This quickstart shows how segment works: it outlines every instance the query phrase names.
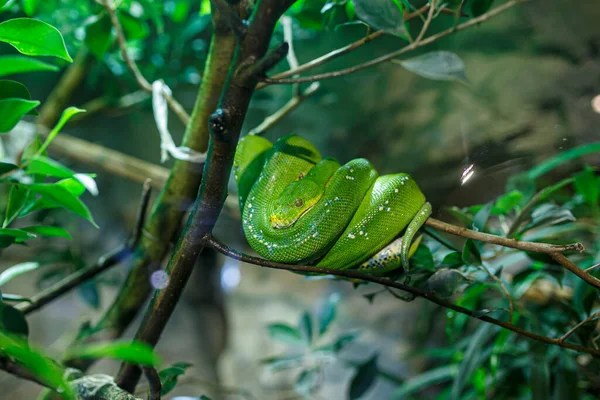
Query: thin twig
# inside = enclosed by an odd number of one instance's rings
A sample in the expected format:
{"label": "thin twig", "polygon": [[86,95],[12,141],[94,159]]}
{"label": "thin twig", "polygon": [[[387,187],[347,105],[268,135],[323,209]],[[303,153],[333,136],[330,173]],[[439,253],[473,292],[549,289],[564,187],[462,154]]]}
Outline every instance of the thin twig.
{"label": "thin twig", "polygon": [[162,386],[161,382],[160,377],[157,371],[154,367],[142,367],[149,384],[148,400],[161,400],[161,394]]}
{"label": "thin twig", "polygon": [[502,327],[518,334],[543,343],[570,349],[581,352],[590,354],[596,357],[600,357],[600,350],[585,347],[569,343],[561,342],[557,339],[546,337],[523,329],[510,323],[486,316],[437,297],[434,293],[426,291],[397,282],[388,278],[375,276],[353,270],[343,270],[323,268],[312,266],[294,265],[275,262],[241,253],[225,245],[209,234],[204,239],[205,243],[217,251],[231,258],[250,264],[274,269],[322,274],[327,274],[379,284],[388,287],[399,289],[425,299],[443,307],[447,308],[476,319]]}
{"label": "thin twig", "polygon": [[[281,79],[296,75],[303,72],[307,71],[322,65],[341,56],[351,52],[376,39],[385,35],[385,31],[376,31],[350,44],[332,51],[299,66],[275,75],[270,78],[273,79]],[[430,9],[428,4],[413,12],[405,14],[404,19],[405,22],[420,16],[427,12]],[[257,90],[267,87],[268,83],[262,82],[257,85]],[[446,14],[454,15],[454,12],[445,8],[441,11]]]}
{"label": "thin twig", "polygon": [[500,277],[499,277],[494,274],[482,263],[481,268],[487,273],[489,277],[493,280],[499,285],[500,289],[506,297],[509,307],[508,311],[509,313],[509,321],[513,321],[514,306],[512,297]]}
{"label": "thin twig", "polygon": [[569,251],[583,252],[585,249],[581,243],[577,243],[565,245],[555,245],[542,243],[522,241],[515,239],[510,239],[494,235],[476,231],[446,223],[442,221],[432,218],[428,218],[426,225],[437,230],[449,233],[454,235],[479,241],[516,249],[533,252],[549,254],[557,253],[561,253]]}
{"label": "thin twig", "polygon": [[559,338],[557,340],[562,343],[578,329],[585,324],[599,317],[600,317],[600,312],[596,312],[584,320],[580,322],[571,329],[569,331]]}
{"label": "thin twig", "polygon": [[319,82],[314,82],[298,95],[294,95],[286,104],[270,116],[266,117],[262,123],[248,132],[248,135],[261,135],[298,107],[304,100],[316,92],[320,87]]}
{"label": "thin twig", "polygon": [[423,38],[427,31],[433,19],[435,12],[435,0],[431,0],[429,9],[427,17],[415,41],[415,43],[419,43]]}
{"label": "thin twig", "polygon": [[141,237],[143,228],[146,218],[149,203],[151,192],[151,179],[148,178],[144,183],[137,215],[135,228],[129,246],[132,249],[136,247]]}
{"label": "thin twig", "polygon": [[571,272],[589,284],[597,289],[600,289],[600,280],[580,268],[574,263],[561,253],[557,252],[552,252],[554,253],[550,253],[553,259],[559,263]]}
{"label": "thin twig", "polygon": [[[437,34],[431,36],[418,42],[414,42],[398,51],[392,52],[364,63],[351,67],[335,71],[303,77],[284,79],[272,77],[263,79],[263,82],[270,84],[289,84],[307,82],[312,82],[351,74],[356,72],[391,60],[401,55],[432,43],[455,32],[466,29],[484,22],[510,8],[518,4],[523,3],[529,0],[512,0],[488,12],[459,25],[454,28],[450,28]],[[294,74],[298,72],[294,71]]]}
{"label": "thin twig", "polygon": [[585,268],[585,272],[589,273],[591,271],[599,267],[600,267],[600,263],[596,264],[586,269]]}
{"label": "thin twig", "polygon": [[[140,88],[150,93],[152,92],[152,86],[141,73],[136,63],[129,55],[127,51],[127,45],[125,36],[121,25],[116,14],[116,9],[113,0],[104,0],[103,4],[108,13],[116,34],[117,40],[121,53],[122,57]],[[179,102],[166,92],[162,93],[172,111],[178,116],[185,126],[189,123],[190,117]]]}
{"label": "thin twig", "polygon": [[94,264],[80,270],[72,274],[43,291],[31,297],[29,302],[21,302],[15,306],[26,315],[39,309],[50,302],[94,277],[113,266],[121,262],[132,253],[128,247],[123,246],[103,256]]}

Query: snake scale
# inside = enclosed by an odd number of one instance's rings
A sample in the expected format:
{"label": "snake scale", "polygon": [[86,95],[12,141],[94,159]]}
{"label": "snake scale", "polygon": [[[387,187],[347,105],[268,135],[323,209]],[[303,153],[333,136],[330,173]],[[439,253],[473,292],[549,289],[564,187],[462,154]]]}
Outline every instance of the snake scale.
{"label": "snake scale", "polygon": [[[317,267],[336,269],[356,268],[379,274],[401,267],[409,271],[409,259],[417,248],[421,237],[414,238],[431,213],[431,207],[411,176],[403,173],[380,176],[370,162],[362,158],[352,160],[343,165],[331,158],[323,158],[318,151],[308,140],[296,135],[287,135],[272,143],[261,136],[246,136],[239,141],[234,160],[234,175],[237,185],[244,233],[251,247],[266,259],[286,263],[316,263]],[[403,237],[396,239],[403,232]]]}

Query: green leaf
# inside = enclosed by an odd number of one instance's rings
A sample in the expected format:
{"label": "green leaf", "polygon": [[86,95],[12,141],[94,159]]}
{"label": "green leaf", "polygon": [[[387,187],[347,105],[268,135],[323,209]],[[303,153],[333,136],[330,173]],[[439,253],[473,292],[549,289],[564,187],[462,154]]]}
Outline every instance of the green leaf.
{"label": "green leaf", "polygon": [[163,396],[167,394],[174,389],[177,383],[179,377],[185,374],[187,368],[191,367],[193,365],[188,363],[180,362],[160,371],[159,375],[162,386],[161,393]]}
{"label": "green leaf", "polygon": [[14,128],[24,115],[30,112],[41,103],[40,102],[15,98],[0,99],[0,134],[8,132]]}
{"label": "green leaf", "polygon": [[72,116],[86,111],[75,107],[70,107],[65,109],[62,114],[59,120],[53,129],[51,130],[43,144],[36,154],[37,156],[42,155],[47,148],[55,137],[60,131]]}
{"label": "green leaf", "polygon": [[27,186],[30,190],[43,196],[65,208],[84,218],[90,222],[96,227],[98,227],[93,218],[89,210],[82,201],[69,192],[69,191],[58,184],[32,184]]}
{"label": "green leaf", "polygon": [[24,208],[27,203],[29,191],[25,185],[19,184],[12,184],[9,193],[8,202],[6,207],[5,218],[2,227],[5,228],[10,225],[15,218],[17,218],[22,209]]}
{"label": "green leaf", "polygon": [[466,275],[457,270],[449,269],[440,269],[432,275],[425,283],[423,289],[433,292],[440,297],[446,298],[463,291],[472,284],[474,280]]}
{"label": "green leaf", "polygon": [[348,398],[351,400],[357,399],[363,395],[375,382],[378,374],[377,362],[378,354],[375,355],[358,367],[352,380],[349,389]]}
{"label": "green leaf", "polygon": [[304,312],[302,315],[298,325],[298,329],[301,333],[305,340],[309,346],[312,342],[313,330],[312,326],[312,322],[310,314],[308,312]]}
{"label": "green leaf", "polygon": [[69,399],[75,399],[70,387],[65,381],[63,375],[63,369],[56,362],[45,357],[37,351],[31,349],[25,340],[20,338],[0,332],[0,346],[4,355],[9,357],[23,366],[41,381],[46,383],[50,386],[56,388],[61,388]]}
{"label": "green leaf", "polygon": [[583,198],[586,203],[593,207],[598,205],[599,193],[599,183],[596,177],[593,169],[586,165],[586,168],[580,173],[575,176],[574,186],[576,190]]}
{"label": "green leaf", "polygon": [[17,309],[7,304],[3,304],[0,309],[1,320],[0,321],[0,330],[25,338],[27,338],[29,333],[29,328],[27,322],[23,313]]}
{"label": "green leaf", "polygon": [[200,8],[199,13],[200,16],[209,15],[211,14],[211,1],[209,0],[201,0],[201,4]]}
{"label": "green leaf", "polygon": [[19,276],[39,268],[40,264],[36,262],[25,262],[23,263],[17,264],[7,269],[0,274],[0,287],[4,285],[11,280]]}
{"label": "green leaf", "polygon": [[[130,14],[119,9],[118,17],[120,21],[124,31],[127,40],[139,40],[143,39],[147,37],[149,33],[149,28],[146,22],[139,18],[134,17]],[[188,3],[182,2],[178,2],[178,4],[186,4]]]}
{"label": "green leaf", "polygon": [[23,240],[32,239],[36,237],[34,234],[18,229],[4,228],[0,228],[0,236],[8,236],[16,238],[18,240]]}
{"label": "green leaf", "polygon": [[112,42],[112,25],[109,16],[105,13],[100,17],[96,16],[92,18],[92,22],[86,25],[85,30],[85,37],[84,41],[87,47],[96,58],[101,59],[109,48]]}
{"label": "green leaf", "polygon": [[446,255],[442,261],[441,265],[454,268],[464,265],[464,261],[462,259],[462,255],[458,252],[454,251]]}
{"label": "green leaf", "polygon": [[[45,209],[49,209],[61,207],[60,204],[46,197],[42,197],[33,202],[27,205],[21,212],[20,217],[22,217],[32,212],[39,210]],[[81,182],[74,178],[68,178],[57,182],[54,184],[68,191],[72,195],[76,197],[80,196],[85,192],[86,188]]]}
{"label": "green leaf", "polygon": [[319,378],[322,370],[318,367],[314,367],[309,369],[303,370],[299,376],[295,384],[295,391],[300,394],[306,398],[309,398],[312,393],[314,393],[319,386]]}
{"label": "green leaf", "polygon": [[544,225],[552,225],[568,221],[575,221],[575,218],[569,209],[559,207],[555,204],[551,203],[544,203],[535,208],[531,215],[531,222],[524,227],[521,231],[526,231]]}
{"label": "green leaf", "polygon": [[431,387],[440,383],[454,379],[458,373],[459,367],[456,365],[448,365],[432,369],[409,379],[395,390],[391,396],[391,400],[398,400],[407,398],[412,394],[424,389]]}
{"label": "green leaf", "polygon": [[352,0],[354,7],[357,16],[375,29],[384,31],[394,35],[401,35],[405,32],[404,27],[403,12],[399,4],[391,0]]}
{"label": "green leaf", "polygon": [[445,211],[449,213],[452,216],[458,221],[466,227],[471,227],[473,223],[473,216],[470,214],[466,212],[455,206],[451,206],[453,207],[449,207],[445,208]]}
{"label": "green leaf", "polygon": [[401,60],[400,65],[409,71],[428,79],[437,80],[450,81],[455,80],[465,82],[467,81],[465,64],[459,56],[454,53],[447,51],[435,51],[402,61]]}
{"label": "green leaf", "polygon": [[21,228],[21,230],[28,232],[38,235],[49,237],[62,237],[71,240],[72,238],[70,234],[64,229],[59,227],[51,226],[43,226],[32,226]]}
{"label": "green leaf", "polygon": [[474,216],[473,221],[473,229],[480,232],[486,232],[486,226],[492,207],[492,203],[490,202],[484,205]]}
{"label": "green leaf", "polygon": [[51,159],[47,157],[41,155],[37,155],[32,158],[26,168],[26,171],[30,174],[40,174],[53,177],[60,178],[69,178],[74,175],[74,171],[64,166],[58,162]]}
{"label": "green leaf", "polygon": [[463,248],[462,255],[461,255],[463,262],[467,265],[481,265],[482,263],[481,259],[481,255],[475,243],[472,239],[467,239]]}
{"label": "green leaf", "polygon": [[318,313],[319,329],[319,335],[323,335],[327,330],[329,326],[335,317],[336,310],[337,304],[340,298],[339,294],[335,293],[329,295],[325,303]]}
{"label": "green leaf", "polygon": [[58,67],[36,59],[34,58],[26,57],[18,55],[6,55],[4,56],[0,56],[0,77],[8,75],[38,71],[59,71]]}
{"label": "green leaf", "polygon": [[471,0],[470,5],[471,12],[473,17],[477,17],[487,12],[491,7],[494,1],[495,0]]}
{"label": "green leaf", "polygon": [[90,280],[78,286],[77,290],[78,294],[82,297],[86,304],[94,309],[98,309],[100,306],[100,295],[96,281]]}
{"label": "green leaf", "polygon": [[596,152],[600,152],[600,142],[596,142],[576,147],[561,153],[539,164],[527,172],[527,177],[532,180],[538,178],[557,167],[569,161],[577,159]]}
{"label": "green leaf", "polygon": [[11,80],[0,80],[0,99],[15,98],[19,98],[27,100],[31,100],[31,96],[29,90],[22,84],[18,82]]}
{"label": "green leaf", "polygon": [[520,204],[524,197],[522,193],[518,190],[514,190],[510,192],[503,195],[497,199],[493,208],[492,209],[492,213],[495,215],[506,215],[512,211]]}
{"label": "green leaf", "polygon": [[26,15],[30,17],[34,15],[38,7],[39,1],[40,0],[23,0],[23,9]]}
{"label": "green leaf", "polygon": [[302,335],[298,329],[282,323],[275,323],[267,326],[268,333],[271,338],[285,343],[295,345],[304,343]]}
{"label": "green leaf", "polygon": [[95,343],[73,348],[67,350],[63,356],[65,360],[77,359],[81,358],[86,359],[95,359],[108,358],[145,366],[158,366],[161,362],[159,357],[148,344],[132,341],[116,340],[116,341],[104,343]]}
{"label": "green leaf", "polygon": [[482,355],[482,350],[487,341],[494,335],[497,329],[494,325],[488,324],[481,324],[471,337],[458,371],[457,375],[453,382],[450,398],[452,400],[457,400],[461,399],[461,394],[470,379],[471,375],[486,359]]}
{"label": "green leaf", "polygon": [[289,354],[281,356],[273,357],[260,360],[262,364],[267,364],[270,369],[274,371],[279,371],[287,369],[294,368],[302,364],[302,354]]}
{"label": "green leaf", "polygon": [[54,56],[69,62],[73,61],[69,55],[62,36],[58,30],[52,26],[42,21],[29,18],[15,18],[0,23],[0,40],[10,44],[23,54],[33,56]]}
{"label": "green leaf", "polygon": [[411,265],[414,270],[422,270],[435,271],[436,269],[432,253],[428,246],[422,243],[418,247],[415,253],[410,259]]}

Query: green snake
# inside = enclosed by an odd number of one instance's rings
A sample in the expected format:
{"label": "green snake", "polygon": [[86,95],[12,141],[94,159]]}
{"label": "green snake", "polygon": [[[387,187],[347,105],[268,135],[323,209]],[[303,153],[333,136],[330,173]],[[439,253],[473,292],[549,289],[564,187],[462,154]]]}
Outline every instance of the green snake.
{"label": "green snake", "polygon": [[[273,143],[261,136],[246,136],[240,140],[235,153],[233,171],[237,186],[244,233],[251,247],[264,258],[283,263],[310,263],[322,268],[337,269],[357,268],[374,273],[383,273],[401,267],[409,271],[409,259],[417,248],[420,238],[415,239],[417,232],[431,214],[431,206],[411,176],[403,173],[380,176],[370,162],[362,158],[352,160],[343,165],[331,158],[322,158],[317,149],[308,141],[300,136],[287,135]],[[396,239],[403,231],[405,235]]]}

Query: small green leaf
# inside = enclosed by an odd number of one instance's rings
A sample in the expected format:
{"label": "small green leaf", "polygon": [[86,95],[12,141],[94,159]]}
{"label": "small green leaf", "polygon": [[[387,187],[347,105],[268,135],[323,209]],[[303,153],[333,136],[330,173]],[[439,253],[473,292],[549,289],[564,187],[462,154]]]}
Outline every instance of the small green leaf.
{"label": "small green leaf", "polygon": [[354,7],[357,16],[375,29],[384,31],[394,35],[402,35],[405,31],[404,27],[403,12],[400,4],[392,0],[352,0]]}
{"label": "small green leaf", "polygon": [[10,44],[23,54],[33,56],[54,56],[69,62],[73,61],[69,55],[62,36],[58,30],[52,26],[42,21],[29,18],[15,18],[0,23],[0,40]]}
{"label": "small green leaf", "polygon": [[72,238],[70,234],[64,229],[59,227],[51,226],[43,226],[32,226],[21,228],[21,230],[28,232],[38,235],[49,237],[62,237],[71,240]]}
{"label": "small green leaf", "polygon": [[38,71],[59,71],[58,67],[36,59],[34,58],[26,57],[18,55],[7,55],[5,56],[0,56],[0,77],[3,76]]}
{"label": "small green leaf", "polygon": [[0,99],[15,98],[19,98],[27,100],[31,100],[31,96],[29,90],[22,84],[18,82],[11,80],[0,80]]}
{"label": "small green leaf", "polygon": [[0,134],[8,132],[14,128],[24,115],[30,112],[41,103],[40,102],[15,98],[0,99]]}
{"label": "small green leaf", "polygon": [[302,335],[299,330],[295,328],[285,324],[281,323],[275,323],[267,326],[268,333],[271,338],[285,343],[295,345],[304,343]]}
{"label": "small green leaf", "polygon": [[4,285],[11,280],[19,276],[39,268],[40,264],[36,262],[26,262],[24,263],[17,264],[7,269],[0,274],[0,287]]}
{"label": "small green leaf", "polygon": [[463,262],[467,265],[482,265],[481,259],[481,255],[475,243],[472,239],[467,239],[463,248],[462,255],[461,255]]}
{"label": "small green leaf", "polygon": [[583,198],[586,203],[593,207],[598,205],[599,193],[599,183],[596,177],[593,169],[586,165],[586,168],[580,173],[575,176],[574,186],[577,191]]}
{"label": "small green leaf", "polygon": [[163,396],[167,394],[174,389],[177,383],[179,376],[185,375],[186,369],[192,366],[192,364],[186,363],[180,362],[182,363],[177,363],[167,368],[160,371],[159,375],[162,386],[161,393]]}
{"label": "small green leaf", "polygon": [[[45,209],[49,209],[61,207],[60,204],[46,197],[42,197],[27,205],[20,213],[20,218],[32,212],[39,210]],[[74,178],[68,178],[57,182],[54,184],[66,190],[72,195],[76,197],[80,196],[85,192],[86,188],[81,182]]]}
{"label": "small green leaf", "polygon": [[319,335],[323,335],[327,330],[330,324],[333,320],[335,318],[336,308],[340,298],[339,294],[335,293],[329,295],[325,303],[318,313],[319,329]]}
{"label": "small green leaf", "polygon": [[75,107],[70,107],[65,109],[62,114],[59,120],[55,126],[50,132],[47,137],[44,143],[35,155],[42,155],[54,138],[68,121],[72,116],[86,111]]}
{"label": "small green leaf", "polygon": [[436,269],[432,253],[428,246],[422,243],[418,247],[414,255],[410,258],[411,265],[414,270],[423,270],[434,271]]}
{"label": "small green leaf", "polygon": [[5,228],[10,225],[23,209],[27,203],[29,191],[25,185],[17,184],[12,184],[9,193],[8,202],[6,208],[5,218],[2,227]]}
{"label": "small green leaf", "polygon": [[39,1],[40,0],[23,0],[23,9],[26,15],[30,17],[34,15],[38,7]]}
{"label": "small green leaf", "polygon": [[[127,40],[139,40],[143,39],[147,37],[149,33],[149,29],[147,23],[143,20],[139,18],[134,17],[130,14],[119,9],[118,17],[120,21],[124,31]],[[180,1],[177,5],[181,4],[186,5],[186,2]]]}
{"label": "small green leaf", "polygon": [[473,216],[470,214],[466,212],[455,206],[451,206],[453,207],[449,207],[445,208],[446,213],[447,212],[463,225],[466,227],[471,227],[473,223]]}
{"label": "small green leaf", "polygon": [[31,159],[27,166],[26,171],[30,174],[40,174],[53,177],[60,178],[69,178],[74,175],[74,171],[64,166],[58,162],[51,159],[47,157],[41,155],[37,155]]}
{"label": "small green leaf", "polygon": [[541,226],[552,225],[568,221],[575,221],[575,218],[569,209],[559,207],[555,204],[551,203],[544,203],[535,208],[531,215],[531,222],[526,225],[521,231],[526,231]]}
{"label": "small green leaf", "polygon": [[505,194],[497,199],[493,208],[492,209],[492,213],[495,215],[506,215],[512,211],[520,204],[524,197],[522,193],[518,190],[514,190]]}
{"label": "small green leaf", "polygon": [[492,203],[490,202],[485,204],[482,208],[478,210],[474,216],[473,221],[473,229],[480,232],[485,232],[487,222],[489,218],[492,207]]}
{"label": "small green leaf", "polygon": [[100,295],[96,281],[90,280],[78,286],[77,290],[78,294],[82,297],[86,304],[94,309],[98,309],[100,306]]}
{"label": "small green leaf", "polygon": [[58,363],[45,357],[37,351],[31,349],[27,342],[21,338],[0,332],[0,346],[4,355],[9,357],[23,366],[41,381],[46,383],[50,386],[56,388],[61,388],[69,399],[75,399],[70,387],[64,380],[63,369]]}
{"label": "small green leaf", "polygon": [[211,15],[211,1],[209,0],[201,0],[201,4],[199,12],[199,16]]}
{"label": "small green leaf", "polygon": [[442,261],[441,265],[449,267],[454,268],[464,265],[464,261],[462,259],[462,255],[458,252],[454,251],[446,255]]}
{"label": "small green leaf", "polygon": [[302,315],[298,325],[298,329],[301,333],[305,340],[309,346],[312,342],[312,337],[313,333],[311,316],[308,312],[304,312]]}
{"label": "small green leaf", "polygon": [[158,366],[161,362],[159,357],[150,346],[144,343],[132,341],[117,340],[109,343],[95,343],[74,348],[68,349],[62,357],[66,360],[77,359],[81,358],[86,359],[98,359],[105,358],[118,360],[140,365],[149,366]]}
{"label": "small green leaf", "polygon": [[106,52],[109,48],[112,42],[112,25],[109,16],[105,13],[100,17],[98,16],[92,17],[92,22],[86,25],[85,30],[85,37],[84,41],[87,47],[94,56],[101,60]]}
{"label": "small green leaf", "polygon": [[0,236],[8,236],[13,237],[18,240],[23,240],[32,239],[36,237],[37,236],[33,234],[19,229],[4,228],[0,228]]}
{"label": "small green leaf", "polygon": [[465,82],[467,81],[465,64],[459,56],[454,53],[446,51],[434,51],[407,60],[401,61],[400,65],[411,72],[428,79],[449,81],[454,80]]}
{"label": "small green leaf", "polygon": [[557,155],[539,164],[527,172],[527,177],[531,180],[536,179],[557,167],[565,163],[593,153],[600,152],[600,142],[596,142],[594,143],[586,144],[560,153]]}
{"label": "small green leaf", "polygon": [[19,168],[18,166],[11,163],[8,163],[0,162],[0,175],[4,175],[9,173]]}
{"label": "small green leaf", "polygon": [[82,201],[69,192],[69,191],[58,184],[32,184],[27,187],[32,191],[41,195],[91,222],[96,228],[97,226],[89,210]]}
{"label": "small green leaf", "polygon": [[374,356],[358,367],[356,372],[350,384],[348,398],[351,400],[357,399],[363,395],[375,382],[378,374],[377,362],[378,354],[375,354]]}

